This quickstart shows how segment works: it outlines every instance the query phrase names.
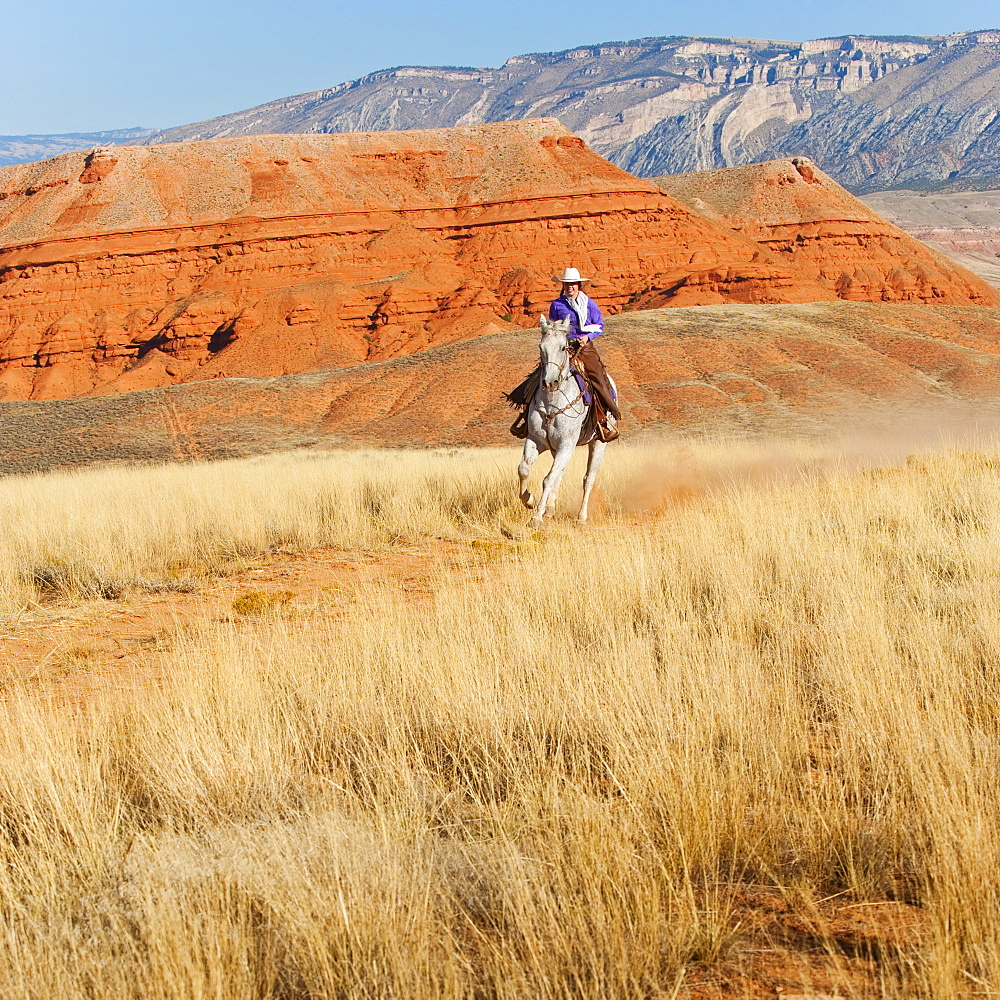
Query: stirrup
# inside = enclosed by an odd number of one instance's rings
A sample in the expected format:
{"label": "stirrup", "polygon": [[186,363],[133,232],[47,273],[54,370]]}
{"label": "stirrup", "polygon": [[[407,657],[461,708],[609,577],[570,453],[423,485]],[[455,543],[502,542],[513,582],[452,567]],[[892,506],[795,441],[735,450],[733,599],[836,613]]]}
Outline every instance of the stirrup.
{"label": "stirrup", "polygon": [[610,414],[606,414],[603,420],[595,421],[595,434],[600,441],[607,443],[616,440],[620,435],[615,418]]}
{"label": "stirrup", "polygon": [[522,439],[526,439],[528,435],[527,410],[523,410],[516,418],[508,430],[515,438]]}

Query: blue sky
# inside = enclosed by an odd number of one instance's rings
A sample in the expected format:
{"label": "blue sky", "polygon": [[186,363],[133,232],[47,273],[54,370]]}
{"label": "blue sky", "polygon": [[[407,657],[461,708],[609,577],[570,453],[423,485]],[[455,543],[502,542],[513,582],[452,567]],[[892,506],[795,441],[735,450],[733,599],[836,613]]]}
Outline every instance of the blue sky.
{"label": "blue sky", "polygon": [[355,78],[373,70],[402,64],[496,66],[515,53],[559,50],[586,43],[662,35],[738,36],[798,40],[841,34],[941,34],[1000,25],[1000,9],[995,0],[913,0],[907,4],[893,0],[683,0],[562,0],[495,0],[491,3],[383,0],[323,2],[319,0],[40,0],[3,0],[0,134],[50,133],[180,125]]}

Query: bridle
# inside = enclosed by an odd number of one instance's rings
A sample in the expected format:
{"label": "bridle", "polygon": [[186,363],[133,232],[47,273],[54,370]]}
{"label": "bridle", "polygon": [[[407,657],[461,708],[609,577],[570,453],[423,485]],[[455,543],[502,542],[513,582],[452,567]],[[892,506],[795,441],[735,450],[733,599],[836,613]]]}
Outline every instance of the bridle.
{"label": "bridle", "polygon": [[[546,428],[555,417],[563,414],[576,404],[584,395],[583,390],[578,388],[578,394],[560,409],[551,413],[540,414]],[[572,348],[567,340],[566,355],[565,359],[559,367],[556,388],[569,376],[569,369]],[[556,389],[548,389],[545,384],[544,374],[541,385],[547,394],[556,391]],[[550,365],[556,365],[554,361],[544,360],[544,366],[545,370]]]}
{"label": "bridle", "polygon": [[[556,384],[556,388],[564,380],[568,373],[569,362],[570,360],[568,350],[565,359],[558,369]],[[554,392],[555,388],[550,390],[546,386],[546,381],[543,373],[542,384],[546,392]],[[557,362],[549,361],[544,361],[544,367],[545,371],[551,365],[555,365]]]}
{"label": "bridle", "polygon": [[[578,351],[580,346],[579,341],[570,341],[567,337],[566,355],[565,359],[559,367],[558,372],[557,384],[563,381],[568,373],[570,362]],[[552,361],[545,360],[542,365],[546,370],[549,365],[555,365],[556,363]],[[542,381],[543,389],[545,385],[545,380],[543,375]],[[556,391],[547,389],[544,391]]]}

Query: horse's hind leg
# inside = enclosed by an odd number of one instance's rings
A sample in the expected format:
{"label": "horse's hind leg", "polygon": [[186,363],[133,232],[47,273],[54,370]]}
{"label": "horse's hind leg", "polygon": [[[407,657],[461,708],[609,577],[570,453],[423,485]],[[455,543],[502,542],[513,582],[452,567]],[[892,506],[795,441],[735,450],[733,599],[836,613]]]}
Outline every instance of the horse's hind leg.
{"label": "horse's hind leg", "polygon": [[577,519],[581,523],[586,521],[588,517],[588,506],[591,492],[598,472],[602,464],[606,443],[596,438],[589,443],[588,462],[584,480],[582,504]]}
{"label": "horse's hind leg", "polygon": [[552,467],[543,481],[542,493],[536,510],[528,524],[532,527],[539,527],[545,514],[547,506],[552,495],[557,491],[566,468],[572,456],[575,446],[575,441],[570,440],[568,444],[563,445],[554,453]]}
{"label": "horse's hind leg", "polygon": [[531,467],[539,453],[537,443],[529,436],[525,440],[522,459],[518,468],[519,480],[519,496],[521,501],[527,509],[532,509],[534,505],[534,498],[528,489],[527,484]]}

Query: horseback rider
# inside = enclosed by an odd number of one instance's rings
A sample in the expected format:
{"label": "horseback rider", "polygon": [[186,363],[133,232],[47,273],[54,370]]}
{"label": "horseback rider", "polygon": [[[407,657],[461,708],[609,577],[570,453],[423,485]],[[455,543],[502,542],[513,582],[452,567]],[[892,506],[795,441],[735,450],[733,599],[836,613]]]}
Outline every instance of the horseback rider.
{"label": "horseback rider", "polygon": [[[594,414],[600,439],[608,442],[620,436],[615,423],[620,417],[616,394],[593,340],[604,332],[604,323],[601,311],[596,302],[583,292],[582,285],[590,280],[581,276],[578,268],[566,267],[561,276],[551,279],[561,285],[561,293],[549,306],[549,320],[569,321],[568,339],[572,355],[572,364],[585,376],[594,394]],[[512,405],[525,408],[510,429],[514,437],[523,437],[527,434],[526,413],[538,384],[540,373],[540,367],[506,397]]]}
{"label": "horseback rider", "polygon": [[595,301],[583,292],[582,285],[591,279],[581,277],[578,268],[566,267],[561,277],[552,280],[561,283],[561,295],[550,304],[549,320],[569,320],[570,328],[567,337],[574,352],[573,361],[582,371],[599,398],[600,408],[603,412],[599,421],[605,432],[611,435],[608,440],[618,436],[616,428],[608,427],[606,415],[610,414],[616,421],[621,418],[616,395],[602,360],[592,341],[604,332],[603,316]]}

